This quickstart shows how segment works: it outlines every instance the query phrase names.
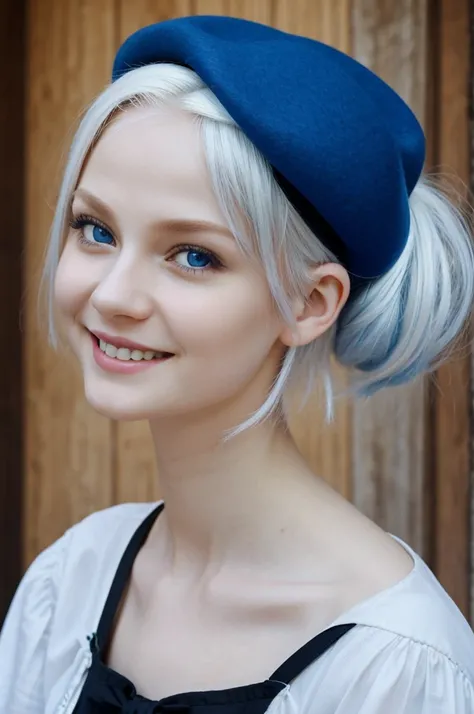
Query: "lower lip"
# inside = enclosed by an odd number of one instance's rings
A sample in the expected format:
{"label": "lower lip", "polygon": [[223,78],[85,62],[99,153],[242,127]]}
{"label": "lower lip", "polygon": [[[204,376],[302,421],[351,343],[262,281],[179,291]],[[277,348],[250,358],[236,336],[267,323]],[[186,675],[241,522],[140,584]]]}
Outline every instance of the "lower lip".
{"label": "lower lip", "polygon": [[155,358],[151,360],[144,360],[138,361],[130,360],[126,361],[111,357],[101,350],[96,337],[91,334],[94,358],[99,367],[109,372],[124,374],[134,374],[143,371],[171,359],[169,357],[163,358]]}

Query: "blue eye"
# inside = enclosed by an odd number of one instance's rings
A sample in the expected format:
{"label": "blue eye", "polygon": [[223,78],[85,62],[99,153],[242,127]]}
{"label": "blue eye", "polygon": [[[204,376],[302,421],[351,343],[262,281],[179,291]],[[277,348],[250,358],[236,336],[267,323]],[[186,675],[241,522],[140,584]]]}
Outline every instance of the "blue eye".
{"label": "blue eye", "polygon": [[189,263],[190,267],[199,268],[203,268],[207,266],[211,262],[208,255],[199,251],[193,250],[187,252],[187,259]]}
{"label": "blue eye", "polygon": [[186,270],[205,270],[215,266],[218,261],[208,252],[202,250],[187,248],[189,249],[183,249],[176,253],[173,260],[182,268]]}
{"label": "blue eye", "polygon": [[108,230],[98,225],[91,224],[87,224],[83,229],[84,236],[87,241],[92,243],[111,244],[115,241]]}
{"label": "blue eye", "polygon": [[78,238],[80,242],[88,246],[101,245],[112,245],[116,243],[111,232],[103,224],[93,217],[82,214],[76,217],[72,217],[70,221],[70,227],[74,230],[78,232]]}

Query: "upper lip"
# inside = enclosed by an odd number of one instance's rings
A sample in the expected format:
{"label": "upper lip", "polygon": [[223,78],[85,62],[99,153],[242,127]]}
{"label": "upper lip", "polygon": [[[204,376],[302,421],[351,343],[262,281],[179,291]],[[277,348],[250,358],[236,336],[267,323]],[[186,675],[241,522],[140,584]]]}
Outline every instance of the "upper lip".
{"label": "upper lip", "polygon": [[117,347],[122,347],[127,348],[131,350],[140,350],[144,352],[148,351],[159,352],[170,354],[163,350],[158,350],[152,347],[147,346],[127,339],[123,337],[109,335],[105,333],[91,330],[91,334],[97,337],[98,339],[113,345]]}

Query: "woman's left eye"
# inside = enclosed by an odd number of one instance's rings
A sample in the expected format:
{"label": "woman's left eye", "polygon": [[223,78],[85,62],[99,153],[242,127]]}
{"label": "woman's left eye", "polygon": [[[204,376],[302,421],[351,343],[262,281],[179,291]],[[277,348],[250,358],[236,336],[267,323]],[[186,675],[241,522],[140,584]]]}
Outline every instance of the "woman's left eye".
{"label": "woman's left eye", "polygon": [[222,265],[216,256],[212,253],[197,247],[180,247],[180,249],[176,251],[172,257],[173,262],[182,269],[194,272],[203,272],[212,269],[217,269]]}

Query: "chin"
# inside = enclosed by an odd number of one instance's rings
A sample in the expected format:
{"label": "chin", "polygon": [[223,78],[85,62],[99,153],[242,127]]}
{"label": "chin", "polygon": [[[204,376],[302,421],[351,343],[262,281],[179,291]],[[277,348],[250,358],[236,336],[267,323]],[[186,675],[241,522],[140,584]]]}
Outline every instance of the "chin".
{"label": "chin", "polygon": [[102,416],[111,420],[119,422],[125,422],[146,421],[149,417],[146,413],[134,412],[130,410],[126,411],[120,408],[114,409],[109,406],[99,405],[89,402],[94,410],[95,411]]}
{"label": "chin", "polygon": [[104,417],[117,421],[138,421],[150,419],[156,413],[156,409],[150,408],[150,405],[145,404],[143,399],[136,398],[135,400],[131,399],[119,389],[105,389],[89,386],[85,383],[85,396],[87,401],[93,409]]}

